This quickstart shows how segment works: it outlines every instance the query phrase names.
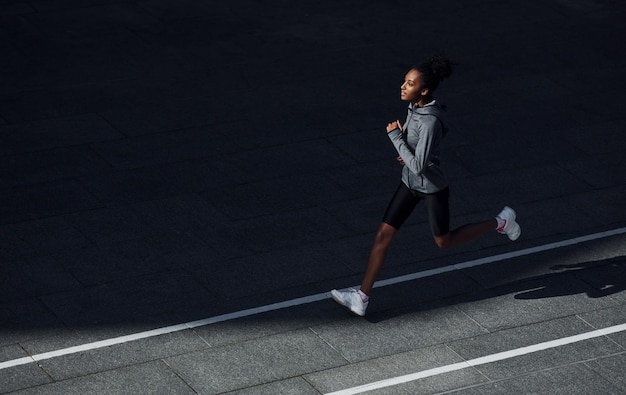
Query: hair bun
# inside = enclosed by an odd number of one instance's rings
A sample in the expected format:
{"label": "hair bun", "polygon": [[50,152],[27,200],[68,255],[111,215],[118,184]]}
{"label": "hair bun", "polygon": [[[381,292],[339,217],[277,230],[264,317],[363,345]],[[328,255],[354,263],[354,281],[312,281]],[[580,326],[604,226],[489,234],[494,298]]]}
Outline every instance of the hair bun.
{"label": "hair bun", "polygon": [[442,54],[435,54],[428,56],[425,63],[429,64],[433,74],[441,81],[449,77],[452,73],[452,61]]}

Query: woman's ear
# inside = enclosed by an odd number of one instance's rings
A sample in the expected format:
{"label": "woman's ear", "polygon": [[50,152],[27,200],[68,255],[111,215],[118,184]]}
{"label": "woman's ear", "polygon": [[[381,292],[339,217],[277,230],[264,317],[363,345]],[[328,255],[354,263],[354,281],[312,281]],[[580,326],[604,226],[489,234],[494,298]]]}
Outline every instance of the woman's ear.
{"label": "woman's ear", "polygon": [[421,93],[422,96],[425,97],[427,96],[429,92],[429,88],[423,88],[420,93]]}

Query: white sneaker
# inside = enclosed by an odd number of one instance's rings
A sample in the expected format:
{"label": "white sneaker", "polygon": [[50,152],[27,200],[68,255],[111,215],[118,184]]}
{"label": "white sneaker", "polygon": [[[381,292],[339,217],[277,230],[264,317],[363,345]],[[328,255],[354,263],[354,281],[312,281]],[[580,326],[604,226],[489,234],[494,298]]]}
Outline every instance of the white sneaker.
{"label": "white sneaker", "polygon": [[352,289],[348,291],[344,291],[332,290],[331,293],[332,298],[339,304],[345,307],[355,314],[360,316],[364,316],[369,302],[363,302],[360,296],[356,290]]}
{"label": "white sneaker", "polygon": [[498,214],[497,218],[503,221],[503,225],[496,230],[500,233],[506,234],[510,240],[515,241],[521,234],[521,228],[516,221],[516,213],[511,207],[505,206],[502,211]]}

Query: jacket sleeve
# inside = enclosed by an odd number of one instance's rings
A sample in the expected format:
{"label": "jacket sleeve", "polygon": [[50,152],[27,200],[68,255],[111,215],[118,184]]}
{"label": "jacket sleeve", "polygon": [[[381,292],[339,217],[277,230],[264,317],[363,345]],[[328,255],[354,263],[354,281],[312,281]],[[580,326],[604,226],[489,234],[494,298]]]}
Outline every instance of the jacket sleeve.
{"label": "jacket sleeve", "polygon": [[402,137],[402,130],[396,129],[389,133],[388,136],[406,165],[411,172],[420,176],[429,164],[437,136],[441,134],[440,127],[437,122],[421,122],[415,127],[420,127],[420,131],[414,128],[407,131],[409,135],[413,134],[413,138],[417,138],[417,142],[414,152]]}

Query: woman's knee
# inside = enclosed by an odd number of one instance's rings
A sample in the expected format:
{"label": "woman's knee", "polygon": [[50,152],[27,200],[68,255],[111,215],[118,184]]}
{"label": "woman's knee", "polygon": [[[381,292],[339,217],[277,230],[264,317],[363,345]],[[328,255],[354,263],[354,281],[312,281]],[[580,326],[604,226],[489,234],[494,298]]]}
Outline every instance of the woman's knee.
{"label": "woman's knee", "polygon": [[390,225],[383,223],[379,228],[376,234],[375,240],[375,244],[381,246],[388,246],[391,242],[398,231]]}

